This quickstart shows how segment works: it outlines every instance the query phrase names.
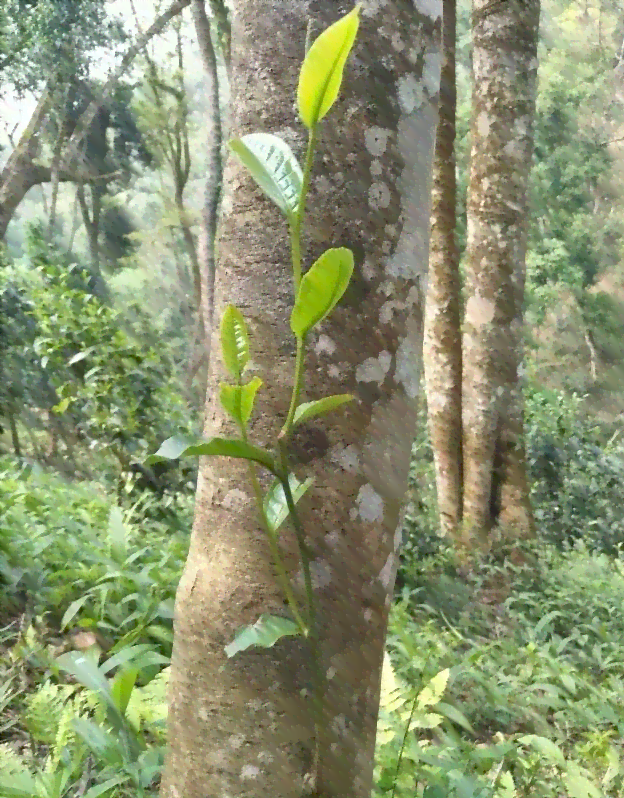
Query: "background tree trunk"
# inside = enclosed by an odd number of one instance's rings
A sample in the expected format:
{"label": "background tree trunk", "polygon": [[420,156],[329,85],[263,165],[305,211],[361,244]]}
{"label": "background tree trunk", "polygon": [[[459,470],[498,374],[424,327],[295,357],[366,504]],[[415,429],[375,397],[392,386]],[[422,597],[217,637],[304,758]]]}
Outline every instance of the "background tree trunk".
{"label": "background tree trunk", "polygon": [[435,151],[429,271],[424,334],[424,362],[427,387],[427,404],[430,435],[435,460],[437,492],[441,534],[455,536],[462,518],[462,391],[462,349],[461,338],[459,253],[455,237],[456,217],[456,166],[455,149],[456,127],[456,77],[455,60],[456,38],[456,0],[443,0],[443,55],[439,117]]}
{"label": "background tree trunk", "polygon": [[539,23],[539,0],[508,0],[504,3],[473,0],[473,111],[471,168],[468,205],[467,284],[463,362],[464,543],[474,536],[484,538],[494,524],[514,528],[515,534],[530,534],[533,527],[524,462],[521,387],[519,380],[523,341],[522,317],[528,213],[527,184],[532,160],[537,76],[537,47]]}
{"label": "background tree trunk", "polygon": [[210,363],[211,340],[214,310],[215,271],[215,245],[223,176],[222,155],[222,136],[220,89],[216,55],[211,33],[211,29],[205,7],[205,0],[193,0],[192,7],[195,29],[206,76],[209,114],[208,125],[208,144],[207,173],[199,239],[198,266],[200,304],[198,308],[199,317],[202,323],[200,346],[204,351],[205,362]]}
{"label": "background tree trunk", "polygon": [[[330,246],[348,246],[355,252],[356,269],[351,286],[321,335],[314,336],[306,367],[306,400],[349,390],[357,399],[344,412],[302,428],[293,445],[296,473],[315,476],[314,486],[299,505],[312,550],[323,664],[328,686],[328,735],[320,741],[320,767],[313,782],[314,718],[300,692],[311,684],[310,656],[304,641],[288,637],[271,649],[249,650],[228,661],[223,650],[240,627],[255,622],[261,613],[285,610],[264,534],[260,530],[245,466],[234,460],[201,461],[195,519],[188,560],[177,593],[169,717],[169,752],[162,783],[162,798],[219,796],[292,798],[305,792],[326,798],[370,798],[382,655],[397,562],[401,506],[406,486],[416,417],[422,335],[422,282],[428,258],[430,185],[440,72],[440,10],[427,3],[428,17],[400,0],[363,8],[359,40],[347,65],[341,98],[321,128],[309,202],[310,213],[303,244],[305,266]],[[287,413],[294,363],[294,342],[289,325],[292,284],[286,223],[238,163],[230,158],[225,169],[225,194],[215,294],[215,311],[232,302],[244,312],[250,327],[255,371],[263,380],[250,438],[264,445],[274,440]],[[263,130],[285,136],[300,156],[306,144],[293,106],[308,22],[303,5],[264,0],[248,0],[232,4],[232,136]],[[216,402],[218,382],[225,376],[219,359],[212,357],[205,430],[207,435],[235,433]],[[321,30],[347,10],[330,0],[314,0],[308,9]],[[296,545],[288,527],[280,537],[288,570],[296,571]],[[218,347],[217,328],[211,346]]]}

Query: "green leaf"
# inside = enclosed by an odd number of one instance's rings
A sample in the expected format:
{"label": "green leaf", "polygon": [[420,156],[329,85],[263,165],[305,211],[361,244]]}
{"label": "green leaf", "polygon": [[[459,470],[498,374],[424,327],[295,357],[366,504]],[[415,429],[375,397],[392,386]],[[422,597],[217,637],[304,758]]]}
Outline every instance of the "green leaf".
{"label": "green leaf", "polygon": [[311,402],[301,404],[297,408],[293,420],[294,426],[304,422],[311,418],[326,414],[346,403],[353,401],[353,396],[349,394],[344,394],[340,395],[335,395]]}
{"label": "green leaf", "polygon": [[[264,511],[268,525],[272,532],[276,532],[286,519],[289,513],[284,490],[282,483],[277,479],[269,490],[264,499]],[[307,491],[313,483],[313,478],[311,477],[304,482],[299,482],[294,474],[289,474],[289,483],[294,502],[297,503]]]}
{"label": "green leaf", "polygon": [[466,716],[456,707],[447,703],[440,702],[436,704],[436,711],[443,715],[448,719],[470,732],[474,734],[474,730]]}
{"label": "green leaf", "polygon": [[111,686],[111,694],[117,708],[121,715],[125,716],[126,710],[139,673],[139,669],[135,667],[122,670],[115,676]]}
{"label": "green leaf", "polygon": [[354,43],[359,24],[359,4],[353,10],[326,29],[314,42],[305,57],[300,73],[298,88],[298,105],[300,117],[304,125],[310,130],[328,113],[338,96],[342,81],[344,67]]}
{"label": "green leaf", "polygon": [[64,613],[61,623],[61,630],[64,630],[69,623],[81,609],[86,602],[90,599],[90,595],[88,593],[72,602]]}
{"label": "green leaf", "polygon": [[246,324],[241,312],[234,305],[228,305],[223,314],[221,322],[221,342],[224,365],[233,377],[239,380],[250,358],[249,341]]}
{"label": "green leaf", "polygon": [[602,798],[602,791],[586,777],[575,763],[568,763],[567,772],[562,776],[570,798]]}
{"label": "green leaf", "polygon": [[246,427],[253,410],[256,394],[263,383],[259,377],[255,377],[248,383],[242,386],[223,383],[220,384],[220,401],[225,410],[228,412],[241,427]]}
{"label": "green leaf", "polygon": [[52,407],[52,411],[56,414],[62,415],[68,408],[71,401],[71,397],[64,397],[59,403]]}
{"label": "green leaf", "polygon": [[346,248],[333,248],[323,253],[302,278],[291,317],[291,329],[297,337],[303,339],[311,329],[329,315],[344,294],[353,273],[354,260],[352,252]]}
{"label": "green leaf", "polygon": [[286,142],[274,135],[263,133],[247,134],[239,139],[229,140],[229,146],[247,168],[265,194],[276,204],[289,220],[295,216],[299,204],[303,179],[302,171],[296,157]]}
{"label": "green leaf", "polygon": [[89,689],[101,698],[110,706],[114,704],[108,682],[96,664],[81,652],[73,651],[62,655],[55,660],[56,664],[63,670],[70,674],[81,684]]}
{"label": "green leaf", "polygon": [[431,679],[427,685],[421,692],[418,697],[418,706],[421,708],[435,705],[440,701],[445,690],[449,679],[450,673],[450,669],[444,669]]}
{"label": "green leaf", "polygon": [[177,459],[181,457],[206,456],[222,456],[246,459],[257,462],[275,474],[275,466],[270,452],[239,440],[214,437],[207,440],[195,440],[183,437],[173,437],[166,440],[155,454],[145,459],[144,463],[149,464],[168,459]]}
{"label": "green leaf", "polygon": [[565,757],[559,746],[550,739],[536,735],[523,735],[518,738],[518,742],[523,743],[530,746],[541,755],[553,763],[561,767],[565,766]]}
{"label": "green leaf", "polygon": [[125,783],[128,779],[126,774],[124,774],[110,779],[103,783],[90,788],[84,795],[84,798],[98,798],[102,795],[109,792],[114,787]]}
{"label": "green leaf", "polygon": [[253,646],[268,648],[273,646],[278,640],[286,636],[296,636],[301,634],[298,624],[287,618],[263,614],[255,624],[242,628],[236,633],[234,641],[224,648],[229,659],[236,654]]}

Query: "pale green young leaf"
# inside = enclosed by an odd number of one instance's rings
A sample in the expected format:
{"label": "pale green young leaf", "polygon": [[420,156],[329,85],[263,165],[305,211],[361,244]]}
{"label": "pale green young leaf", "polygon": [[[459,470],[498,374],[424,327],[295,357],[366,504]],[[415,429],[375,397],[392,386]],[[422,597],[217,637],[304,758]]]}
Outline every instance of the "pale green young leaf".
{"label": "pale green young leaf", "polygon": [[304,125],[309,129],[314,128],[326,115],[338,97],[343,77],[344,66],[353,46],[359,25],[359,4],[353,10],[326,29],[313,43],[306,55],[300,73],[297,98],[300,117]]}
{"label": "pale green young leaf", "polygon": [[449,679],[450,673],[450,669],[444,669],[434,676],[418,696],[418,706],[422,708],[435,705],[440,701],[445,690]]}
{"label": "pale green young leaf", "polygon": [[297,408],[293,420],[293,425],[295,426],[312,418],[327,414],[340,406],[353,400],[353,396],[349,394],[332,395],[319,400],[301,404]]}
{"label": "pale green young leaf", "polygon": [[253,646],[268,648],[273,646],[278,640],[286,636],[296,636],[300,634],[300,628],[292,619],[264,614],[258,620],[255,624],[242,628],[236,633],[234,641],[225,647],[226,655],[230,658],[236,654]]}
{"label": "pale green young leaf", "polygon": [[[272,532],[276,532],[286,519],[289,513],[285,493],[282,483],[277,479],[269,490],[264,499],[264,509],[265,515],[268,525]],[[313,478],[311,477],[305,480],[305,482],[299,482],[294,474],[289,474],[289,483],[293,500],[296,505],[313,483]]]}
{"label": "pale green young leaf", "polygon": [[248,362],[250,357],[248,332],[245,321],[240,311],[234,305],[228,305],[223,314],[221,322],[221,342],[224,365],[233,377],[239,380]]}
{"label": "pale green young leaf", "polygon": [[256,393],[262,385],[262,380],[258,377],[254,377],[250,382],[244,385],[232,385],[225,383],[220,383],[220,402],[224,409],[229,413],[239,426],[246,427],[253,410]]}
{"label": "pale green young leaf", "polygon": [[280,209],[288,219],[292,219],[296,213],[300,199],[303,176],[298,160],[286,142],[274,135],[265,133],[254,133],[229,141],[229,146],[249,171],[261,189]]}
{"label": "pale green young leaf", "polygon": [[323,253],[307,272],[302,279],[291,316],[291,329],[298,338],[303,339],[312,328],[328,316],[342,297],[347,288],[353,272],[354,262],[352,251],[346,248],[332,248]]}
{"label": "pale green young leaf", "polygon": [[195,440],[180,436],[167,439],[156,453],[146,458],[144,462],[148,464],[170,459],[177,459],[181,457],[206,456],[221,456],[246,459],[257,462],[275,474],[275,466],[272,455],[268,451],[240,440],[215,437],[205,440]]}

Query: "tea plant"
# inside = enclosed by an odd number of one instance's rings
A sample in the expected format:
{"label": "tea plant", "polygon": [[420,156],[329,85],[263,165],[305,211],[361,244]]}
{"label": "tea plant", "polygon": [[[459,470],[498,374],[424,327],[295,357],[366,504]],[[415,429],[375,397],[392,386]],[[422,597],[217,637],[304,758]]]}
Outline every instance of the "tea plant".
{"label": "tea plant", "polygon": [[[242,458],[249,462],[249,473],[261,522],[267,536],[278,579],[291,613],[291,618],[264,614],[254,625],[239,630],[233,642],[226,647],[228,658],[252,646],[268,647],[284,636],[301,635],[309,641],[316,674],[314,707],[318,724],[322,716],[323,676],[319,661],[315,606],[306,537],[296,506],[311,484],[311,479],[300,483],[289,468],[289,442],[296,425],[334,410],[354,398],[347,394],[329,396],[319,400],[301,403],[306,345],[309,332],[330,315],[347,288],[353,272],[354,257],[348,248],[332,248],[324,252],[306,273],[302,273],[301,233],[319,125],[338,97],[345,64],[354,43],[359,23],[359,5],[325,30],[308,49],[300,72],[297,97],[300,118],[308,132],[308,143],[303,170],[288,144],[273,134],[255,133],[230,141],[231,149],[248,169],[260,187],[285,215],[289,226],[295,302],[289,321],[296,340],[296,356],[291,399],[287,417],[271,451],[254,445],[249,440],[248,425],[262,381],[257,377],[244,384],[243,376],[250,359],[249,336],[244,318],[236,307],[229,305],[223,313],[220,327],[223,362],[234,383],[220,385],[220,404],[240,428],[240,439],[213,438],[198,442],[175,438],[166,440],[157,453],[146,461],[200,455]],[[278,544],[278,529],[288,518],[297,540],[305,584],[306,607],[299,606],[283,563]],[[264,497],[255,469],[258,464],[274,475],[275,481]]]}

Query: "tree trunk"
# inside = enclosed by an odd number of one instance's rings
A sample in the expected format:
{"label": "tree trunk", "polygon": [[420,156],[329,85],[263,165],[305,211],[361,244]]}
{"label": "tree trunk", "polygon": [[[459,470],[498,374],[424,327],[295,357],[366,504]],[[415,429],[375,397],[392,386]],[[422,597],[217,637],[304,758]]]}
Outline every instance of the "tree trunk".
{"label": "tree trunk", "polygon": [[473,107],[471,172],[468,203],[467,300],[464,330],[463,371],[464,543],[475,537],[485,541],[488,532],[495,524],[514,529],[514,535],[530,534],[533,528],[524,461],[521,389],[519,378],[523,352],[522,307],[528,215],[527,185],[532,159],[537,73],[537,47],[539,23],[539,0],[508,0],[504,3],[493,3],[489,0],[473,0]]}
{"label": "tree trunk", "polygon": [[435,459],[437,493],[441,533],[445,536],[456,536],[462,517],[462,431],[461,426],[462,404],[462,346],[461,341],[459,253],[455,237],[456,217],[456,168],[455,149],[456,127],[456,78],[455,71],[456,27],[456,0],[443,0],[443,55],[439,118],[435,151],[429,272],[424,335],[424,357],[430,437]]}
{"label": "tree trunk", "polygon": [[210,355],[214,308],[215,266],[215,243],[223,177],[222,154],[222,135],[219,81],[216,56],[211,34],[211,30],[205,7],[205,0],[193,0],[192,8],[196,33],[207,80],[209,118],[208,123],[208,145],[207,174],[199,240],[198,265],[200,304],[198,308],[202,324],[200,346],[205,349],[204,357],[210,365]]}
{"label": "tree trunk", "polygon": [[[327,734],[315,741],[313,715],[301,692],[312,680],[309,649],[301,638],[285,638],[269,649],[250,649],[228,660],[223,650],[238,629],[284,607],[265,535],[260,530],[245,467],[231,459],[201,460],[192,544],[177,595],[169,716],[169,751],[162,782],[162,798],[219,796],[293,798],[305,792],[324,798],[369,798],[371,790],[382,655],[397,563],[401,506],[405,492],[416,418],[422,333],[422,294],[428,254],[430,186],[439,84],[439,15],[427,4],[429,16],[398,0],[364,8],[357,46],[347,63],[341,97],[321,128],[308,205],[310,212],[304,240],[304,263],[309,264],[329,246],[348,246],[356,256],[353,282],[320,336],[314,336],[306,365],[306,400],[349,390],[356,399],[345,411],[303,426],[294,443],[299,476],[312,475],[316,481],[299,505],[313,560],[322,664],[327,682]],[[294,364],[294,347],[289,321],[293,301],[287,225],[236,160],[227,160],[214,309],[235,303],[249,322],[255,370],[264,381],[251,424],[250,439],[269,446],[287,414]],[[233,3],[232,32],[232,136],[261,131],[284,134],[301,157],[306,145],[293,105],[307,30],[306,4],[258,0]],[[207,436],[236,434],[217,403],[218,385],[225,373],[219,358],[212,357],[205,429]],[[309,7],[321,30],[340,15],[333,0],[315,0]],[[297,557],[293,535],[287,527],[280,538],[287,569],[295,576]],[[218,328],[215,324],[211,346],[219,347]]]}

